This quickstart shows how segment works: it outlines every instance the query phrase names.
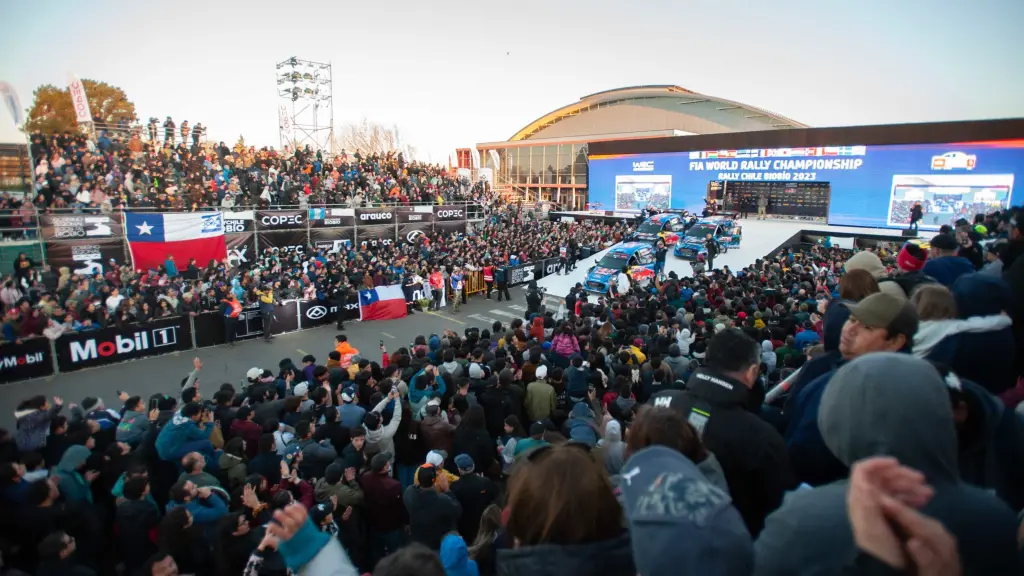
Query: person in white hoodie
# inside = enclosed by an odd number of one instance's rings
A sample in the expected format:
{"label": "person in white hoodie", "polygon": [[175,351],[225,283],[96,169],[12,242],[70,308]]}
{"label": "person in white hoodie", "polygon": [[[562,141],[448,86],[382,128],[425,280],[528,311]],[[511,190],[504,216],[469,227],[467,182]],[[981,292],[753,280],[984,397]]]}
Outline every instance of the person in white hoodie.
{"label": "person in white hoodie", "polygon": [[677,333],[676,337],[676,341],[680,349],[680,353],[684,356],[689,355],[690,349],[690,345],[696,340],[696,336],[691,334],[689,329],[684,328]]}
{"label": "person in white hoodie", "polygon": [[762,352],[761,357],[761,362],[767,365],[767,372],[770,373],[775,370],[777,363],[777,357],[771,341],[766,339],[761,344],[761,348]]}
{"label": "person in white hoodie", "polygon": [[[380,453],[387,453],[392,456],[391,461],[393,466],[395,452],[393,438],[398,428],[402,414],[402,405],[398,390],[393,390],[368,413],[364,417],[363,427],[366,429],[364,452],[368,455]],[[387,425],[382,425],[381,413],[391,400],[395,401],[393,414],[391,419]]]}

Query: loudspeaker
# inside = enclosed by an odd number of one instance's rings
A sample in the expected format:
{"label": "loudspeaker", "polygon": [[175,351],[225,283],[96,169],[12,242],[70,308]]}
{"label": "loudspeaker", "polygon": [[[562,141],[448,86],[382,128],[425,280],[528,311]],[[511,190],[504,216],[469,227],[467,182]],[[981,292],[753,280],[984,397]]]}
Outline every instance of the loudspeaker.
{"label": "loudspeaker", "polygon": [[902,237],[910,237],[915,238],[919,235],[917,230],[909,229],[904,229],[906,230],[902,230]]}

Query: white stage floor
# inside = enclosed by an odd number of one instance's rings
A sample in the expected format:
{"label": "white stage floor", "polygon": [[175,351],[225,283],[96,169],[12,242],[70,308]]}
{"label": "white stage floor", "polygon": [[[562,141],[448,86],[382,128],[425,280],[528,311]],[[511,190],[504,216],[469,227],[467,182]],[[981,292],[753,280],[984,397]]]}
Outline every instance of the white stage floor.
{"label": "white stage floor", "polygon": [[[803,230],[865,235],[900,236],[900,230],[892,229],[867,228],[836,226],[805,221],[744,219],[739,221],[744,233],[740,247],[730,248],[727,252],[716,257],[714,263],[716,268],[727,266],[734,271],[750,265],[777,248],[795,234]],[[537,281],[538,286],[546,288],[548,297],[563,298],[576,283],[584,283],[588,271],[607,251],[607,249],[578,262],[575,270],[566,275],[549,275]],[[692,276],[691,261],[675,257],[670,248],[666,261],[666,274],[674,270],[679,277]],[[833,244],[852,248],[852,239],[833,238]],[[919,238],[931,238],[936,232],[920,231]]]}

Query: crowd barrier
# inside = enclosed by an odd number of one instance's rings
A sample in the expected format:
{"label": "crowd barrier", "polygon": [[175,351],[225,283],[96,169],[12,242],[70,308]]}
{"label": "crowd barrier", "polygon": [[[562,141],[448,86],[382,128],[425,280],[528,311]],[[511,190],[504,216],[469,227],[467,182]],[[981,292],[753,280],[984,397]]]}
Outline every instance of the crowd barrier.
{"label": "crowd barrier", "polygon": [[[195,315],[162,318],[121,328],[110,327],[85,331],[64,333],[55,340],[41,337],[23,339],[20,343],[4,343],[0,349],[0,384],[45,377],[131,360],[226,344],[223,317],[219,312],[205,312]],[[308,300],[286,300],[275,308],[271,331],[274,335],[323,326],[337,321],[338,304],[326,301]],[[505,268],[509,287],[518,286],[554,273],[562,266],[558,257]],[[235,339],[241,341],[263,337],[263,315],[257,303],[244,308],[236,324]],[[352,292],[344,304],[343,319],[348,321],[360,318],[358,292]],[[480,293],[485,289],[482,272],[474,271],[467,277],[466,294]],[[421,288],[405,286],[406,300],[410,305],[424,296]]]}

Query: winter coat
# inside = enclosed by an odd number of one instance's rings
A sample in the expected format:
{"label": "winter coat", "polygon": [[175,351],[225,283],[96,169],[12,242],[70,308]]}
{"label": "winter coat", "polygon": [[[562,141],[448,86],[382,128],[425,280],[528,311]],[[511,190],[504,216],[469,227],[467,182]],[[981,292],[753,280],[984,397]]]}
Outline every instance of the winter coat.
{"label": "winter coat", "polygon": [[50,420],[60,412],[62,405],[53,404],[49,410],[40,410],[32,409],[15,411],[17,433],[15,439],[19,451],[23,453],[40,450],[46,443]]}
{"label": "winter coat", "polygon": [[314,487],[315,498],[317,502],[324,502],[329,500],[333,496],[337,496],[337,509],[342,511],[349,506],[355,507],[364,505],[364,494],[362,489],[357,482],[348,483],[343,479],[335,484],[329,484],[325,478],[319,478]]}
{"label": "winter coat", "polygon": [[580,402],[573,406],[570,417],[564,425],[568,439],[572,441],[584,443],[591,447],[596,446],[600,435],[600,430],[594,419],[594,417],[586,403]]}
{"label": "winter coat", "polygon": [[214,426],[205,424],[202,428],[189,418],[182,416],[180,411],[175,413],[171,420],[160,430],[155,443],[155,448],[161,459],[166,460],[175,460],[181,457],[182,448],[186,443],[198,440],[209,439]]}
{"label": "winter coat", "polygon": [[130,410],[126,410],[117,426],[115,437],[118,442],[123,442],[133,446],[140,442],[148,431],[151,425],[147,414],[143,412],[137,412]]}
{"label": "winter coat", "polygon": [[628,532],[624,531],[622,535],[605,541],[573,545],[544,544],[500,549],[497,553],[498,576],[557,576],[595,574],[606,576],[635,576],[637,571],[634,565],[631,545]]}
{"label": "winter coat", "polygon": [[59,477],[59,491],[67,502],[94,502],[91,487],[82,475],[79,469],[86,461],[90,455],[89,449],[81,445],[75,445],[68,448],[58,464],[53,471],[53,475]]}
{"label": "winter coat", "polygon": [[[380,425],[374,430],[368,430],[364,424],[365,434],[365,443],[363,451],[369,456],[374,454],[387,452],[392,455],[392,462],[394,455],[394,447],[393,438],[401,421],[402,403],[396,401],[393,415],[390,421],[387,425]],[[371,411],[380,414],[389,402],[389,398],[385,398]]]}

